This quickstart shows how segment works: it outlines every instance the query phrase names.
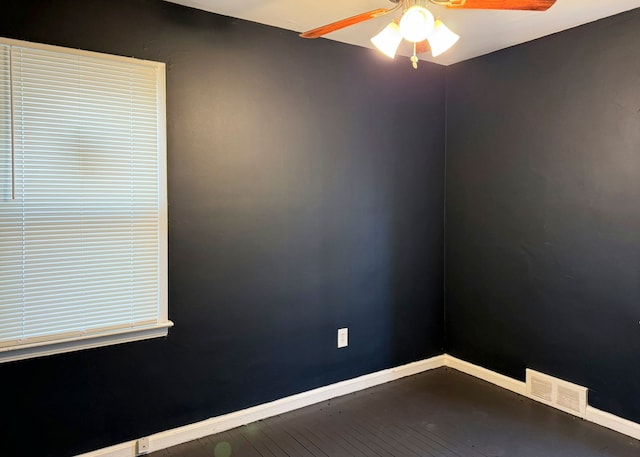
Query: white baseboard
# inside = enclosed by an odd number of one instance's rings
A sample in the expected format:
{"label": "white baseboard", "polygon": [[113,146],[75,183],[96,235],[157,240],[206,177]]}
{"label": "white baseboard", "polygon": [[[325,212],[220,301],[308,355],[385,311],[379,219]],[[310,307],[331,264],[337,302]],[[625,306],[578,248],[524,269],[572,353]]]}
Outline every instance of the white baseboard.
{"label": "white baseboard", "polygon": [[503,388],[524,396],[526,393],[526,388],[525,383],[476,365],[470,363],[449,355],[445,353],[445,366],[449,367],[491,383]]}
{"label": "white baseboard", "polygon": [[78,457],[129,457],[136,456],[136,441],[132,441],[104,448],[77,456]]}
{"label": "white baseboard", "polygon": [[[445,366],[470,375],[526,397],[526,383],[459,359],[446,354],[431,358],[329,385],[260,405],[216,417],[149,436],[149,452],[153,452],[234,428],[354,392],[416,374]],[[587,405],[585,420],[592,422],[636,439],[640,439],[640,424],[627,420]],[[80,455],[75,457],[137,457],[136,440],[128,442]]]}
{"label": "white baseboard", "polygon": [[640,440],[640,424],[633,422],[603,411],[597,409],[587,405],[585,419],[589,421],[631,437]]}
{"label": "white baseboard", "polygon": [[[185,426],[162,432],[149,436],[149,452],[153,452],[237,427],[280,414],[388,382],[429,370],[445,366],[445,356],[441,355],[432,358],[385,370],[329,385],[260,405],[216,417]],[[136,440],[113,446],[84,454],[76,457],[136,457]]]}

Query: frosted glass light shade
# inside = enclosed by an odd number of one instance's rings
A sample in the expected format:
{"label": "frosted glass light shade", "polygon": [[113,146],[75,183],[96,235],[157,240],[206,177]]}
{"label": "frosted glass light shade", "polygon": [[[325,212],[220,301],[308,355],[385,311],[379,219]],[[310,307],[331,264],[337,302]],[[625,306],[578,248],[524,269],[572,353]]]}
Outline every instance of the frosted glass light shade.
{"label": "frosted glass light shade", "polygon": [[438,20],[435,23],[434,30],[428,38],[432,53],[432,57],[436,57],[446,51],[454,45],[458,41],[460,37],[444,25],[442,21]]}
{"label": "frosted glass light shade", "polygon": [[432,32],[434,28],[434,15],[427,9],[418,5],[414,5],[407,10],[403,15],[400,21],[400,30],[404,38],[411,42],[420,42],[426,39]]}
{"label": "frosted glass light shade", "polygon": [[400,44],[403,38],[399,27],[396,23],[392,22],[379,33],[370,40],[375,47],[389,57],[393,59]]}

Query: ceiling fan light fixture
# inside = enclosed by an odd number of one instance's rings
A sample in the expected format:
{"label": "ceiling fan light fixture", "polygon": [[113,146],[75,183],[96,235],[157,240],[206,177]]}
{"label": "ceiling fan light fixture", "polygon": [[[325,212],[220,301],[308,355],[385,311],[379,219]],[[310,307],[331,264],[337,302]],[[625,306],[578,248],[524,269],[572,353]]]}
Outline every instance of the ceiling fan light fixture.
{"label": "ceiling fan light fixture", "polygon": [[393,59],[395,56],[398,48],[403,38],[399,26],[394,22],[392,22],[384,28],[380,33],[370,39],[373,45],[384,54]]}
{"label": "ceiling fan light fixture", "polygon": [[429,10],[422,6],[418,5],[413,5],[403,15],[400,21],[400,30],[403,37],[408,41],[416,43],[425,40],[433,31],[435,22],[433,14]]}
{"label": "ceiling fan light fixture", "polygon": [[460,37],[452,31],[440,20],[436,20],[433,31],[427,39],[430,45],[433,57],[436,57],[448,50],[458,41]]}

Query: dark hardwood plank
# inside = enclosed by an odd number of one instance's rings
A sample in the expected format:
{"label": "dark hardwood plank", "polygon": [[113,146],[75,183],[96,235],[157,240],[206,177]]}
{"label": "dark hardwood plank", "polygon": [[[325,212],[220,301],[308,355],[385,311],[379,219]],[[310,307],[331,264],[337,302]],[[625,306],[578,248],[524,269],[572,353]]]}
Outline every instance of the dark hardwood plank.
{"label": "dark hardwood plank", "polygon": [[265,421],[264,424],[263,433],[276,443],[278,443],[279,447],[285,451],[289,456],[304,457],[315,457],[307,448],[303,446],[281,427],[277,425],[274,421]]}
{"label": "dark hardwood plank", "polygon": [[[306,417],[295,419],[295,422],[300,430],[327,453],[332,457],[367,457],[367,455],[359,450],[353,443],[348,440],[344,439],[341,433],[332,433],[331,428],[316,415],[307,413]],[[283,419],[286,421],[290,421],[298,415],[292,415]]]}
{"label": "dark hardwood plank", "polygon": [[263,426],[262,421],[259,421],[239,428],[239,431],[244,438],[255,448],[262,457],[274,457],[289,456],[285,452],[281,450],[277,444],[275,443],[267,436],[261,430]]}
{"label": "dark hardwood plank", "polygon": [[150,457],[442,457],[495,457],[502,456],[535,457],[637,457],[640,453],[640,442],[602,427],[587,422],[453,370],[444,368],[420,374],[344,396],[151,454]]}
{"label": "dark hardwood plank", "polygon": [[241,455],[247,457],[263,457],[250,442],[243,437],[238,428],[207,437],[208,444],[205,447],[207,451],[207,457],[228,457]]}

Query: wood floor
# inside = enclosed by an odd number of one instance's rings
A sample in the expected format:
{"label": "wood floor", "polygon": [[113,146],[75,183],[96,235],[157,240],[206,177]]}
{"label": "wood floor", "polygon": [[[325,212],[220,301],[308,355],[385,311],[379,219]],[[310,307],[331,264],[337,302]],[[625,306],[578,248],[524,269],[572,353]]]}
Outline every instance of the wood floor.
{"label": "wood floor", "polygon": [[561,457],[593,457],[597,456],[640,457],[640,442],[625,436],[545,406],[451,369],[441,368],[389,383],[204,438],[150,454],[154,457],[368,457]]}

